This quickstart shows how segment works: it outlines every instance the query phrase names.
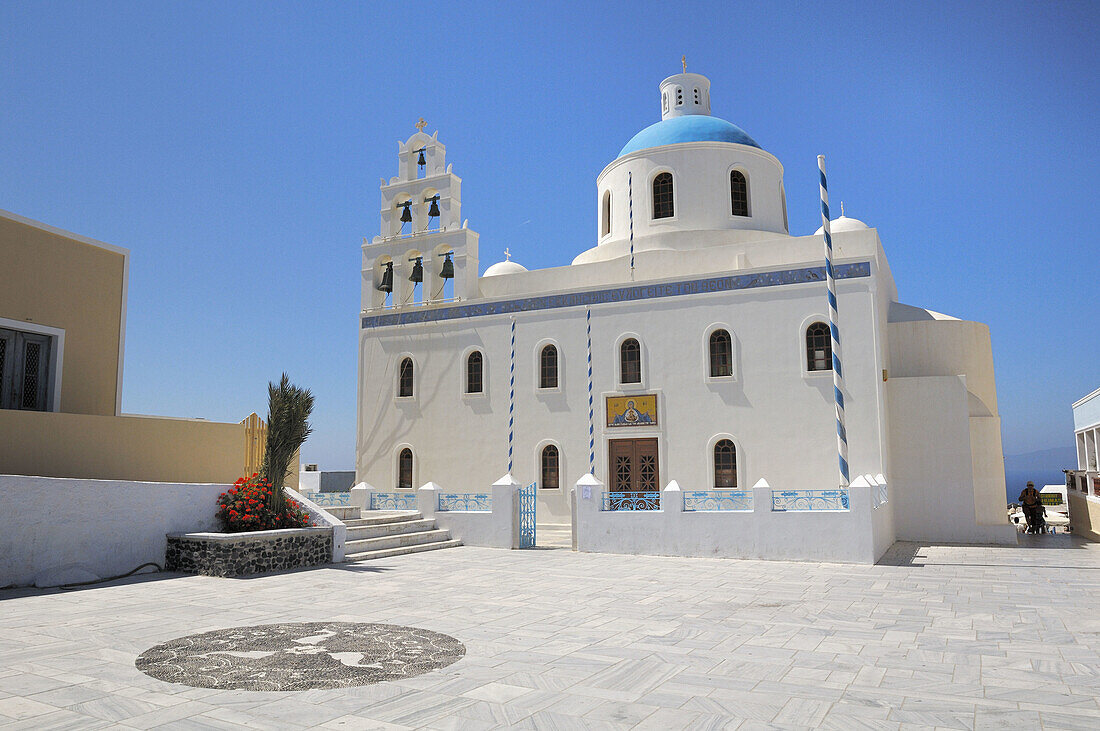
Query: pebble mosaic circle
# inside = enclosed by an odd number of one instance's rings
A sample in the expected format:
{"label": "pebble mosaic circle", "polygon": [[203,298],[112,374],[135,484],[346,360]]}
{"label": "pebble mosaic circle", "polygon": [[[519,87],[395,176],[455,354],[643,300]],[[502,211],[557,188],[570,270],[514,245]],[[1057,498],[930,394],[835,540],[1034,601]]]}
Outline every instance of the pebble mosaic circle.
{"label": "pebble mosaic circle", "polygon": [[423,629],[398,625],[321,622],[261,625],[230,628],[179,638],[151,648],[138,657],[135,664],[139,670],[159,680],[204,688],[285,691],[349,687],[412,677],[450,665],[465,656],[465,646],[453,637]]}

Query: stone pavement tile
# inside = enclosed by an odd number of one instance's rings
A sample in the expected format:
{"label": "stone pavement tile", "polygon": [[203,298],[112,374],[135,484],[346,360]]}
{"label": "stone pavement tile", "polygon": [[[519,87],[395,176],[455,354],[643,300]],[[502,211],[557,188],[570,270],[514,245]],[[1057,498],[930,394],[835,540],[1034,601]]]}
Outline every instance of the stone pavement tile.
{"label": "stone pavement tile", "polygon": [[637,731],[702,731],[712,729],[735,729],[742,723],[742,719],[735,719],[709,714],[680,710],[660,708],[633,727]]}
{"label": "stone pavement tile", "polygon": [[6,731],[21,731],[25,729],[29,731],[92,731],[96,729],[115,728],[116,724],[112,722],[88,716],[66,709],[62,709],[43,715],[39,715],[21,720],[4,721],[2,728]]}
{"label": "stone pavement tile", "polygon": [[638,703],[626,703],[607,701],[597,706],[583,715],[586,720],[606,721],[634,726],[641,722],[659,709],[655,706]]}
{"label": "stone pavement tile", "polygon": [[494,683],[483,684],[459,694],[467,698],[503,704],[531,692],[531,688],[494,682]]}
{"label": "stone pavement tile", "polygon": [[60,708],[67,707],[79,703],[103,697],[106,693],[100,690],[80,685],[68,685],[27,696],[28,699],[37,701]]}
{"label": "stone pavement tile", "polygon": [[530,729],[534,731],[622,731],[629,728],[628,725],[598,720],[591,720],[576,716],[555,713],[547,711],[540,711],[514,725],[518,729]]}
{"label": "stone pavement tile", "polygon": [[297,724],[303,727],[322,723],[342,715],[346,715],[347,711],[324,704],[311,703],[292,693],[273,694],[277,699],[252,708],[248,712],[254,715],[276,720],[281,723]]}
{"label": "stone pavement tile", "polygon": [[891,721],[884,718],[876,718],[847,714],[845,709],[838,708],[839,704],[834,704],[834,706],[822,720],[818,728],[827,731],[892,731],[898,729],[901,724],[897,721]]}
{"label": "stone pavement tile", "polygon": [[52,705],[28,698],[14,696],[0,701],[0,714],[14,720],[20,720],[44,715],[59,710],[57,706]]}
{"label": "stone pavement tile", "polygon": [[125,719],[119,722],[128,728],[149,729],[168,724],[173,724],[213,709],[211,705],[198,701],[186,701],[182,703],[156,709],[136,716]]}
{"label": "stone pavement tile", "polygon": [[375,703],[361,710],[355,715],[363,715],[369,718],[401,725],[416,727],[427,724],[438,719],[455,713],[465,707],[475,703],[477,699],[441,695],[427,691],[418,691]]}
{"label": "stone pavement tile", "polygon": [[1095,731],[1100,725],[1097,719],[1093,718],[1063,714],[1052,711],[1040,711],[1039,715],[1043,728],[1048,730],[1055,729],[1062,731]]}
{"label": "stone pavement tile", "polygon": [[791,698],[780,710],[778,714],[772,719],[773,723],[780,725],[801,726],[815,728],[819,726],[831,707],[831,703],[823,701],[800,698]]}
{"label": "stone pavement tile", "polygon": [[79,713],[114,722],[121,722],[127,719],[161,709],[162,707],[155,704],[118,695],[105,695],[105,696],[73,705],[70,709]]}
{"label": "stone pavement tile", "polygon": [[26,696],[63,687],[68,685],[65,681],[34,674],[20,674],[3,679],[2,686],[6,692],[13,695]]}
{"label": "stone pavement tile", "polygon": [[256,729],[260,731],[277,731],[299,729],[313,726],[313,723],[303,725],[289,722],[284,719],[279,719],[244,711],[234,708],[217,707],[211,708],[199,714],[199,717],[205,721],[215,720],[221,722],[235,724],[242,728]]}
{"label": "stone pavement tile", "polygon": [[413,727],[398,725],[370,719],[362,716],[352,715],[345,715],[321,724],[316,728],[337,730],[356,731],[408,731]]}
{"label": "stone pavement tile", "polygon": [[1035,711],[1023,711],[1012,709],[991,709],[979,708],[976,713],[975,724],[975,731],[991,731],[1042,728],[1043,724],[1039,713]]}
{"label": "stone pavement tile", "polygon": [[907,724],[911,724],[954,729],[964,729],[971,731],[974,727],[974,713],[939,711],[932,711],[892,709],[887,719]]}
{"label": "stone pavement tile", "polygon": [[771,721],[779,712],[789,699],[787,697],[770,694],[749,692],[741,693],[724,692],[720,695],[715,694],[705,697],[692,697],[680,707],[685,710],[709,714],[762,721]]}

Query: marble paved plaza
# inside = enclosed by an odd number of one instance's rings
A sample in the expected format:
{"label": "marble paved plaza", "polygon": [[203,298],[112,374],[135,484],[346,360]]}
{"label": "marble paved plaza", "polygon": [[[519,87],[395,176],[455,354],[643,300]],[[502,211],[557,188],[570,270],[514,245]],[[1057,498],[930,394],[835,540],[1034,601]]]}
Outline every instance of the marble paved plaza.
{"label": "marble paved plaza", "polygon": [[[507,551],[467,547],[241,580],[162,574],[74,591],[0,590],[0,728],[324,728],[329,729],[636,728],[1100,729],[1100,546],[1056,537],[1034,537],[1035,545],[1012,548],[896,545],[878,566],[595,555],[558,550]],[[466,655],[449,666],[414,677],[351,688],[274,692],[196,688],[154,679],[135,668],[135,659],[147,649],[183,636],[235,627],[290,622],[385,623],[422,628],[457,638]]]}

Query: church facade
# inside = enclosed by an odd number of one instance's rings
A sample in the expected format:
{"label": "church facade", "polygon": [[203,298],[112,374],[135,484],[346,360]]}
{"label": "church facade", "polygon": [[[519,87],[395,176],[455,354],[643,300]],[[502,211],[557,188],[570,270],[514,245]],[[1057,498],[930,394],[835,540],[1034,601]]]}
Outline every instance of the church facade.
{"label": "church facade", "polygon": [[[711,115],[710,81],[702,75],[682,72],[660,83],[661,120],[637,133],[596,179],[597,239],[568,266],[529,271],[507,257],[479,275],[479,240],[461,217],[461,181],[445,161],[445,146],[421,129],[399,147],[399,175],[381,182],[381,233],[362,246],[362,308],[359,347],[357,478],[380,490],[413,490],[430,481],[454,491],[482,491],[508,471],[521,483],[537,483],[539,521],[569,522],[571,489],[579,477],[591,472],[613,492],[658,491],[674,479],[684,490],[748,490],[762,479],[775,490],[837,490],[838,483],[832,366],[821,233],[797,237],[788,231],[782,164],[737,126]],[[876,229],[844,215],[832,222],[833,256],[843,350],[848,453],[852,474],[884,474],[890,486],[890,507],[897,539],[957,541],[1015,541],[1004,511],[1004,475],[990,339],[987,327],[901,303]]]}

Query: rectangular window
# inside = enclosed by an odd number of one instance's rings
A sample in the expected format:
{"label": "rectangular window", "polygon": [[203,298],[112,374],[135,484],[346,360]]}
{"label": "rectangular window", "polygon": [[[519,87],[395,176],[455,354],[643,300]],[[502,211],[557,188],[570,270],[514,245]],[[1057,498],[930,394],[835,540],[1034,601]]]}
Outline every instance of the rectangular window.
{"label": "rectangular window", "polygon": [[53,395],[53,358],[55,346],[53,337],[43,334],[0,328],[0,408],[45,411],[51,410]]}

